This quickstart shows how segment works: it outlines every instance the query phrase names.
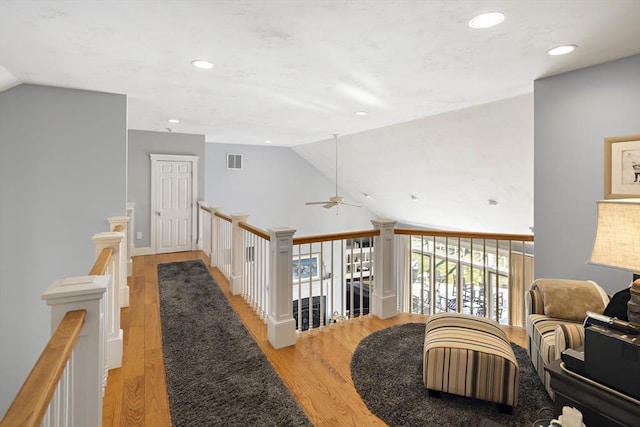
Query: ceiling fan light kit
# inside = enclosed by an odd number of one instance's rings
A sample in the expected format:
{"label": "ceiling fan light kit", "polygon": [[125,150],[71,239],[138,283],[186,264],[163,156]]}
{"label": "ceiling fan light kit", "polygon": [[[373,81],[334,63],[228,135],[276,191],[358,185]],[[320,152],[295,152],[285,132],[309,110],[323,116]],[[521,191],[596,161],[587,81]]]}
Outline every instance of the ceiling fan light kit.
{"label": "ceiling fan light kit", "polygon": [[336,160],[335,177],[335,196],[331,196],[328,200],[322,201],[306,202],[305,205],[323,205],[324,208],[329,209],[335,206],[341,205],[345,205],[357,207],[361,207],[363,205],[361,203],[345,201],[344,197],[338,195],[338,134],[333,134],[335,143],[335,156]]}

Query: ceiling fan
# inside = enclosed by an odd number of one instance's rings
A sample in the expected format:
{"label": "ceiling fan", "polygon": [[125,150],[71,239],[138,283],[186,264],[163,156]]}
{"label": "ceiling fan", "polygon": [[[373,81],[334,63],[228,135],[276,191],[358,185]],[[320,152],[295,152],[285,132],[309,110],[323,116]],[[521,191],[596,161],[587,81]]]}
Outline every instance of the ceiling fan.
{"label": "ceiling fan", "polygon": [[361,207],[362,203],[344,201],[344,197],[338,195],[338,134],[333,134],[335,142],[336,161],[335,178],[335,183],[336,189],[335,196],[329,197],[329,200],[325,201],[305,202],[306,205],[323,205],[324,208],[329,209],[335,206],[341,205],[345,205],[357,207]]}

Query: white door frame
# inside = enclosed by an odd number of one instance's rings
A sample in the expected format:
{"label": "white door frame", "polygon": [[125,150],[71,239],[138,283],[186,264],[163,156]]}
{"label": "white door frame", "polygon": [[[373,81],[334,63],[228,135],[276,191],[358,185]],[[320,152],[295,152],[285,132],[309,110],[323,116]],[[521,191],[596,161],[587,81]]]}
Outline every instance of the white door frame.
{"label": "white door frame", "polygon": [[150,154],[151,164],[151,210],[150,214],[151,218],[150,225],[150,243],[153,254],[157,254],[156,241],[156,229],[157,223],[156,219],[157,203],[158,202],[156,193],[157,189],[156,177],[158,170],[159,162],[164,161],[169,161],[192,162],[191,170],[192,188],[192,200],[191,207],[192,211],[191,226],[191,250],[195,250],[197,241],[197,195],[198,173],[197,168],[198,160],[198,156],[186,155],[178,155]]}

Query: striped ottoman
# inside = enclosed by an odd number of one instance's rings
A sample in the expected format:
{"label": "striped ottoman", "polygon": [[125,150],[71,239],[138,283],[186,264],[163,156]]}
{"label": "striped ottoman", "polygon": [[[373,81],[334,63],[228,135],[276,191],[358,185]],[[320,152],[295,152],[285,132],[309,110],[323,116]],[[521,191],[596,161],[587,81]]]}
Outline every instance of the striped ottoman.
{"label": "striped ottoman", "polygon": [[506,334],[497,322],[484,318],[458,313],[440,313],[430,317],[426,323],[423,366],[423,381],[431,396],[438,396],[440,391],[497,403],[501,412],[511,412],[518,402],[519,382],[519,370],[517,360]]}

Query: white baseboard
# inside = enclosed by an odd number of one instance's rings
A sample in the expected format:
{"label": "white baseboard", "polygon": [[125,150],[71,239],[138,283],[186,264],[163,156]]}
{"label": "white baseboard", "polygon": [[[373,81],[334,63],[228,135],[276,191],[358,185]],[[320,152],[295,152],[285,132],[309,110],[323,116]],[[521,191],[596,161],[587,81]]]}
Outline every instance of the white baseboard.
{"label": "white baseboard", "polygon": [[142,247],[138,248],[135,248],[135,251],[134,256],[153,255],[155,254],[152,248],[150,247]]}
{"label": "white baseboard", "polygon": [[120,288],[119,298],[120,304],[120,308],[130,307],[129,306],[129,291],[130,289],[128,285],[125,286]]}
{"label": "white baseboard", "polygon": [[122,367],[123,347],[123,330],[119,329],[117,337],[109,337],[107,340],[107,366],[109,370]]}

